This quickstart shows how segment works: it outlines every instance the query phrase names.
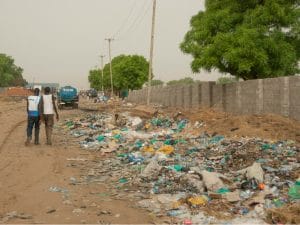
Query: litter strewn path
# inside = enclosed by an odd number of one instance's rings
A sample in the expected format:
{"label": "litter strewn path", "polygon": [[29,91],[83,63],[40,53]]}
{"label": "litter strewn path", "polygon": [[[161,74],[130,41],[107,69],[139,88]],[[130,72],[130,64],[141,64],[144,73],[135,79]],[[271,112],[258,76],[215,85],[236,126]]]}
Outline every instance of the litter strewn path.
{"label": "litter strewn path", "polygon": [[[78,185],[74,184],[74,180],[80,178],[80,170],[73,164],[81,158],[92,161],[94,158],[93,154],[81,151],[78,146],[68,142],[68,137],[57,128],[54,133],[54,145],[50,147],[45,145],[45,141],[44,128],[41,129],[41,146],[36,146],[32,145],[28,147],[24,147],[26,123],[24,120],[25,116],[25,102],[11,102],[7,100],[0,99],[0,122],[1,126],[0,135],[0,210],[0,223],[71,223],[75,224],[86,223],[150,223],[154,221],[147,211],[135,208],[133,203],[123,200],[116,200],[111,197],[109,188],[108,190],[104,184]],[[78,114],[78,111],[67,110],[62,112],[62,119],[63,119],[75,113]]]}
{"label": "litter strewn path", "polygon": [[257,118],[253,116],[239,118],[210,111],[180,113],[176,110],[154,110],[146,107],[127,104],[116,107],[86,102],[95,111],[83,110],[61,110],[61,120],[54,126],[54,146],[46,146],[43,125],[41,129],[41,145],[25,147],[25,102],[0,99],[0,158],[0,223],[66,223],[85,224],[134,223],[138,224],[163,223],[193,224],[226,223],[299,223],[299,185],[296,181],[299,177],[299,146],[297,129],[299,124],[284,118],[264,117]]}
{"label": "litter strewn path", "polygon": [[[158,217],[169,217],[173,223],[205,223],[257,223],[282,221],[276,217],[276,210],[289,211],[291,207],[299,207],[300,174],[299,153],[300,149],[297,141],[289,139],[281,140],[256,137],[228,137],[216,132],[210,133],[202,130],[208,128],[205,120],[197,121],[189,121],[186,115],[179,112],[167,113],[163,111],[149,111],[146,118],[137,117],[135,107],[126,110],[121,107],[118,112],[98,112],[86,113],[61,122],[58,127],[67,131],[73,139],[73,143],[81,146],[83,152],[94,152],[98,157],[95,161],[74,162],[74,166],[81,168],[81,177],[76,181],[78,185],[83,185],[97,183],[105,183],[110,186],[113,194],[120,199],[131,199],[138,207],[146,209]],[[292,210],[288,217],[287,222],[300,221],[297,212]],[[240,127],[232,127],[228,132],[239,131]]]}

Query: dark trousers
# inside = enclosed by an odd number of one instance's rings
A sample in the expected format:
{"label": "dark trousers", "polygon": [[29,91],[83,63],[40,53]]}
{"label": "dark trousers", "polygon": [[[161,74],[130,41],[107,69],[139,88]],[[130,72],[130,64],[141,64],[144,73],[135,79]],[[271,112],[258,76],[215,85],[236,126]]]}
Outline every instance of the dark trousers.
{"label": "dark trousers", "polygon": [[27,134],[27,138],[31,140],[32,139],[32,135],[33,127],[35,128],[35,143],[38,143],[39,141],[39,137],[40,123],[40,119],[39,117],[29,116],[28,117]]}
{"label": "dark trousers", "polygon": [[52,144],[52,133],[54,122],[54,115],[52,114],[48,115],[44,115],[45,127],[46,132],[47,144]]}

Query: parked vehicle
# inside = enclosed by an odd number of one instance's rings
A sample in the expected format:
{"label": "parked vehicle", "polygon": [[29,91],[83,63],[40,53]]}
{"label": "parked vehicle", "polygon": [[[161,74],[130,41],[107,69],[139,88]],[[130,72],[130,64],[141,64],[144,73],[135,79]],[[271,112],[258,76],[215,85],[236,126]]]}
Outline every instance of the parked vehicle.
{"label": "parked vehicle", "polygon": [[94,98],[98,96],[98,94],[97,90],[94,89],[90,89],[90,91],[89,89],[87,94],[90,98]]}
{"label": "parked vehicle", "polygon": [[76,88],[75,88],[71,86],[67,86],[60,88],[58,94],[57,93],[58,108],[61,109],[66,106],[70,106],[73,108],[78,108],[79,96]]}

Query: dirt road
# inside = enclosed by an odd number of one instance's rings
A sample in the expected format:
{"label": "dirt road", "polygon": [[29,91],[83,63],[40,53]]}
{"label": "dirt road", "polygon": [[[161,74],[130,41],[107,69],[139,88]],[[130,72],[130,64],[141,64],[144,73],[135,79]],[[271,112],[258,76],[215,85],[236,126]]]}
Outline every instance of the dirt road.
{"label": "dirt road", "polygon": [[[95,156],[92,153],[80,151],[77,146],[73,146],[68,141],[68,137],[64,135],[63,131],[56,131],[54,134],[54,145],[50,147],[45,145],[45,141],[44,128],[41,129],[41,145],[37,146],[32,145],[28,147],[24,147],[26,125],[25,102],[9,102],[0,100],[0,122],[1,126],[0,137],[0,223],[7,223],[103,223],[149,223],[153,222],[153,218],[146,212],[134,207],[134,203],[123,200],[116,200],[110,197],[110,191],[103,184],[75,185],[71,181],[80,175],[80,170],[72,165],[72,160],[80,158],[87,160],[93,160]],[[62,111],[62,119],[78,112],[72,110]]]}
{"label": "dirt road", "polygon": [[[120,191],[115,183],[105,184],[104,174],[99,177],[99,181],[91,179],[89,180],[89,174],[92,167],[98,168],[103,157],[99,152],[84,151],[79,148],[78,139],[74,140],[62,126],[56,126],[54,134],[54,145],[50,147],[45,144],[44,126],[41,127],[41,145],[25,147],[24,143],[26,136],[26,114],[24,101],[9,101],[0,97],[0,196],[0,223],[62,223],[76,224],[85,223],[95,224],[122,223],[137,223],[141,224],[171,222],[175,222],[170,218],[158,218],[136,207],[136,200],[129,200],[129,194],[136,194],[137,198],[140,193],[130,193]],[[199,121],[205,125],[192,131],[199,133],[205,132],[222,134],[231,137],[257,137],[269,139],[288,140],[299,142],[300,123],[274,115],[254,116],[235,116],[209,110],[199,110],[195,112],[183,112],[192,122]],[[131,109],[132,114],[142,117],[151,117],[153,113],[147,108],[139,106]],[[67,119],[85,112],[78,110],[62,110],[61,115],[61,120]],[[101,108],[99,104],[90,104],[101,111],[114,110],[106,105]],[[177,109],[164,109],[171,110],[167,113],[175,114]]]}

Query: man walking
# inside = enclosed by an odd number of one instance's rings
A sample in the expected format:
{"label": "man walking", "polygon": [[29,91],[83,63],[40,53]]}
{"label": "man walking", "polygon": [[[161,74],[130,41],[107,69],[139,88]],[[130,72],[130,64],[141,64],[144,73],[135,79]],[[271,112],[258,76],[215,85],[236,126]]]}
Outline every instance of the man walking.
{"label": "man walking", "polygon": [[28,116],[27,135],[27,139],[25,143],[25,144],[27,147],[30,143],[32,139],[32,135],[33,127],[35,128],[35,135],[34,144],[37,145],[39,144],[39,139],[40,119],[40,114],[41,106],[40,95],[39,97],[40,90],[37,88],[35,88],[34,91],[34,95],[28,97],[27,100],[27,112]]}
{"label": "man walking", "polygon": [[50,93],[50,88],[48,87],[47,86],[44,90],[44,94],[42,98],[41,105],[42,103],[42,113],[43,119],[45,123],[46,136],[47,140],[47,145],[52,145],[52,133],[54,122],[54,111],[56,115],[56,119],[59,120],[59,117],[56,105],[54,96]]}

